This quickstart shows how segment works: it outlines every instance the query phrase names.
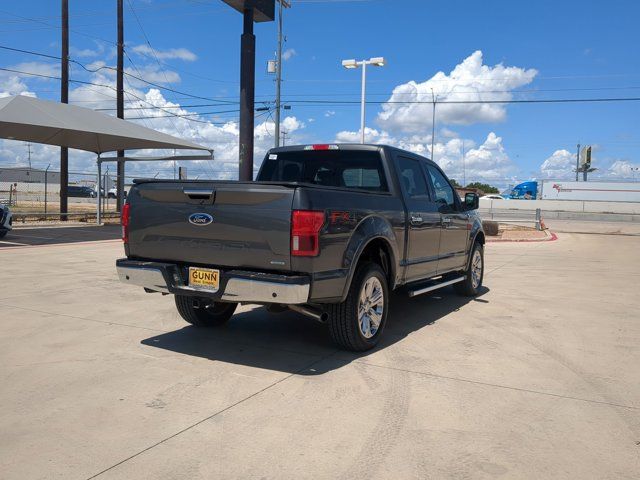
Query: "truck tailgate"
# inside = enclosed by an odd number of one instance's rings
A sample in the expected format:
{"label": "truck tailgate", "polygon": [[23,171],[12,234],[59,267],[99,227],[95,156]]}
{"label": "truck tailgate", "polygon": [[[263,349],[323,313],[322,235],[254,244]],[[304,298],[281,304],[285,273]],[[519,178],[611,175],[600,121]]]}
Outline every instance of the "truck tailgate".
{"label": "truck tailgate", "polygon": [[290,270],[290,233],[291,211],[295,188],[269,184],[230,182],[183,182],[145,182],[137,184],[131,189],[127,200],[130,205],[129,257],[183,263],[269,270]]}

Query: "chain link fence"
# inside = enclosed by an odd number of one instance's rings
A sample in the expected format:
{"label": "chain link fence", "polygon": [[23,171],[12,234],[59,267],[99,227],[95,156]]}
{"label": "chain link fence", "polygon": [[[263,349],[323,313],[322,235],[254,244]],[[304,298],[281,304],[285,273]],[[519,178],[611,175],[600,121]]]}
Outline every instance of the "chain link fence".
{"label": "chain link fence", "polygon": [[[31,175],[25,175],[25,171],[8,172],[3,171],[0,177],[0,204],[10,206],[15,222],[58,220],[60,216],[60,180],[59,172],[51,171],[30,171]],[[68,186],[68,219],[86,222],[95,222],[97,206],[96,174],[80,172],[70,172]],[[117,218],[115,191],[117,176],[107,173],[102,178],[103,185],[102,194],[101,210],[105,219]],[[125,177],[125,193],[128,189],[127,182],[131,182],[134,177]]]}

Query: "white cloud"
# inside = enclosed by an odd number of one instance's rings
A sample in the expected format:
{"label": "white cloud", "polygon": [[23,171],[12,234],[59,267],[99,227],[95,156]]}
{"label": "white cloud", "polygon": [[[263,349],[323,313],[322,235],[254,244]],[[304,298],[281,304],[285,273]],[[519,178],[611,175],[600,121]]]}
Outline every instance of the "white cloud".
{"label": "white cloud", "polygon": [[287,61],[297,55],[297,53],[295,49],[291,48],[289,48],[282,53],[282,56],[283,60]]}
{"label": "white cloud", "polygon": [[0,71],[0,97],[12,95],[22,95],[35,96],[35,93],[27,86],[27,81],[38,82],[47,82],[56,81],[55,79],[46,77],[55,77],[59,76],[59,65],[55,64],[40,62],[24,62],[6,67],[12,70],[27,72],[45,76],[43,77],[12,72]]}
{"label": "white cloud", "polygon": [[[454,178],[461,183],[465,177],[467,183],[474,181],[492,182],[501,185],[505,184],[515,170],[515,166],[509,157],[502,143],[502,138],[491,131],[482,144],[477,146],[473,140],[456,138],[434,144],[435,160],[450,178]],[[370,143],[391,145],[431,158],[431,136],[412,135],[396,137],[386,131],[369,128],[365,128],[365,142]],[[336,143],[356,143],[360,141],[360,133],[353,131],[341,131],[336,136]],[[463,163],[463,142],[465,154]]]}
{"label": "white cloud", "polygon": [[6,74],[6,73],[0,71],[0,98],[12,95],[22,95],[35,96],[35,93],[31,92],[25,82],[17,75]]}
{"label": "white cloud", "polygon": [[72,58],[76,57],[83,58],[97,57],[105,54],[105,46],[101,43],[95,42],[96,48],[94,49],[89,48],[81,49],[71,46],[70,49],[70,53]]}
{"label": "white cloud", "polygon": [[[423,82],[410,81],[395,88],[387,103],[383,104],[382,109],[378,116],[378,123],[383,127],[392,131],[409,132],[420,132],[431,127],[433,110],[432,101],[432,89],[438,101],[509,100],[513,98],[512,90],[531,82],[537,74],[536,69],[527,69],[499,64],[492,67],[483,64],[483,55],[481,51],[476,51],[455,67],[448,75],[443,72],[439,72],[429,79]],[[504,104],[469,104],[459,103],[445,104],[441,103],[436,106],[436,123],[440,125],[445,124],[469,125],[475,123],[490,123],[503,121],[506,117],[506,108]],[[426,103],[393,103],[395,102],[428,102]]]}
{"label": "white cloud", "polygon": [[[32,73],[38,75],[42,75],[48,77],[58,77],[60,74],[60,67],[57,63],[31,62],[23,62],[7,68],[15,70]],[[40,77],[34,75],[14,74],[17,76],[36,81],[50,81],[56,79],[51,79]]]}
{"label": "white cloud", "polygon": [[616,160],[609,168],[607,172],[609,176],[619,179],[635,179],[636,177],[640,177],[640,164],[634,163],[627,160]]}
{"label": "white cloud", "polygon": [[324,116],[327,117],[331,117],[335,115],[336,113],[335,111],[329,110],[325,112]]}
{"label": "white cloud", "polygon": [[566,179],[575,178],[575,173],[576,155],[565,149],[561,149],[555,151],[551,156],[544,160],[540,168],[543,175],[548,178],[559,179]]}
{"label": "white cloud", "polygon": [[177,59],[191,62],[197,60],[197,55],[186,48],[174,48],[163,50],[154,49],[147,45],[142,44],[133,47],[131,50],[137,54],[161,60]]}

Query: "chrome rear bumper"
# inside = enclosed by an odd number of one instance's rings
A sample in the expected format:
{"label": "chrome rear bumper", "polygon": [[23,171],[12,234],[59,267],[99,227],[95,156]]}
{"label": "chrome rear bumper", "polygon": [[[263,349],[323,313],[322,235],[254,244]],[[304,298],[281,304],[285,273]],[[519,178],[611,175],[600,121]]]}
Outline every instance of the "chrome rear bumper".
{"label": "chrome rear bumper", "polygon": [[216,293],[188,286],[185,282],[186,274],[183,267],[173,264],[122,259],[115,262],[120,282],[143,287],[148,290],[156,292],[209,297],[223,301],[245,303],[303,304],[308,302],[310,288],[309,277],[296,275],[283,275],[235,270],[227,271],[221,269],[220,288]]}

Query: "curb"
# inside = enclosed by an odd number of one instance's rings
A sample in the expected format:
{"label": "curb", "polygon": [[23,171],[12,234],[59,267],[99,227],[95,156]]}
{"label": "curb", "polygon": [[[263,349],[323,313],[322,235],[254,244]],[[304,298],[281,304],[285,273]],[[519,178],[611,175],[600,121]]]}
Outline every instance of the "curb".
{"label": "curb", "polygon": [[555,233],[551,232],[549,237],[542,239],[511,239],[513,240],[505,239],[494,239],[486,238],[486,243],[526,243],[545,242],[554,241],[558,239],[558,237]]}

